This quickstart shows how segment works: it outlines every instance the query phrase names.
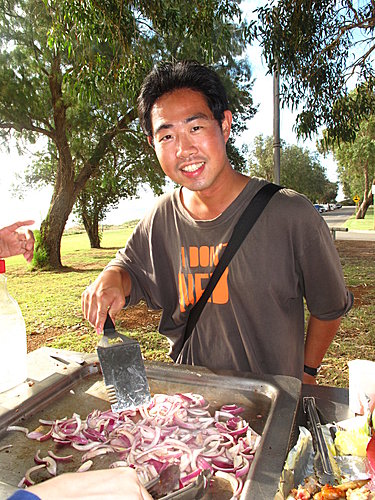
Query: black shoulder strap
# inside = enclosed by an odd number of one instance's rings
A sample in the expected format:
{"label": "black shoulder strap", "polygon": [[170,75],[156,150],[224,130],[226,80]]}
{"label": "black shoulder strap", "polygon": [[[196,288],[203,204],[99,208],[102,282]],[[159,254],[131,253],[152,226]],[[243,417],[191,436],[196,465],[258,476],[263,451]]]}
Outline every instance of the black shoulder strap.
{"label": "black shoulder strap", "polygon": [[181,350],[190,336],[200,316],[205,305],[212,293],[223,272],[249,232],[268,203],[272,197],[282,186],[271,183],[266,183],[255,195],[250,201],[235,226],[230,239],[203,293],[197,303],[191,308],[186,325],[183,342]]}

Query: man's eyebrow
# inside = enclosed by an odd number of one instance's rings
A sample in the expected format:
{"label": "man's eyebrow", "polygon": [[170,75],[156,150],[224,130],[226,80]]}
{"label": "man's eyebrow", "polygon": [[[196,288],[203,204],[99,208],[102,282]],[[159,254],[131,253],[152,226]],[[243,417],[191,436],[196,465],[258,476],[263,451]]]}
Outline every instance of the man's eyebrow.
{"label": "man's eyebrow", "polygon": [[[210,120],[210,118],[207,114],[203,113],[198,113],[189,117],[184,120],[184,123],[189,123],[198,119]],[[154,135],[158,134],[161,130],[167,130],[173,128],[173,124],[170,124],[166,123],[161,125],[155,130]]]}
{"label": "man's eyebrow", "polygon": [[165,130],[173,128],[173,125],[171,124],[163,124],[161,125],[155,130],[154,135],[157,135],[161,130]]}
{"label": "man's eyebrow", "polygon": [[185,119],[185,123],[189,123],[197,119],[203,119],[208,120],[210,119],[209,116],[204,113],[198,113],[194,115]]}

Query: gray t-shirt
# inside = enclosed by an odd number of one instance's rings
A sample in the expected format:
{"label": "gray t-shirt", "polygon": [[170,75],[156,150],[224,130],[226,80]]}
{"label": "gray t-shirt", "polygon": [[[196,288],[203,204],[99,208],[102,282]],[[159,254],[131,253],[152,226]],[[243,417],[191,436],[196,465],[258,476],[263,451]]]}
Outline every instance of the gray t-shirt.
{"label": "gray t-shirt", "polygon": [[302,377],[304,336],[304,297],[311,314],[324,321],[339,318],[351,308],[352,298],[345,286],[341,265],[327,225],[307,198],[289,189],[283,189],[275,194],[228,266],[207,303],[190,338],[180,353],[183,336],[189,310],[200,297],[232,233],[235,224],[250,200],[264,184],[264,180],[252,178],[240,194],[220,216],[209,221],[194,220],[182,205],[178,189],[161,197],[155,207],[136,227],[126,246],[109,265],[121,266],[129,271],[132,281],[132,289],[127,305],[133,305],[144,299],[150,308],[162,309],[159,331],[168,337],[171,345],[171,357],[181,363],[205,366],[211,369],[287,375]]}

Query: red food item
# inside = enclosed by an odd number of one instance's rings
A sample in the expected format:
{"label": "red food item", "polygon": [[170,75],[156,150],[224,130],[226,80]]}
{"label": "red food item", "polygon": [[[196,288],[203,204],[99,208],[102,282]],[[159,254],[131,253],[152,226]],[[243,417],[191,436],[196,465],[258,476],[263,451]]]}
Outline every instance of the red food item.
{"label": "red food item", "polygon": [[370,470],[372,476],[375,476],[375,439],[373,435],[369,441],[367,445],[366,454],[367,457]]}

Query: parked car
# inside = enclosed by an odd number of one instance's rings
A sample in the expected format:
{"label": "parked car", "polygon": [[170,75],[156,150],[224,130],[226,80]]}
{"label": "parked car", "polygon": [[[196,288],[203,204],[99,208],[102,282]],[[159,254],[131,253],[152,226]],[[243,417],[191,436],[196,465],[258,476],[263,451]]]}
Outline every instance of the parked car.
{"label": "parked car", "polygon": [[335,209],[335,205],[332,203],[326,203],[322,205],[326,212],[327,211],[331,211]]}
{"label": "parked car", "polygon": [[336,209],[338,209],[342,208],[342,204],[338,203],[336,203],[335,206]]}
{"label": "parked car", "polygon": [[319,213],[323,213],[327,211],[326,210],[323,205],[318,204],[314,204],[314,206]]}

